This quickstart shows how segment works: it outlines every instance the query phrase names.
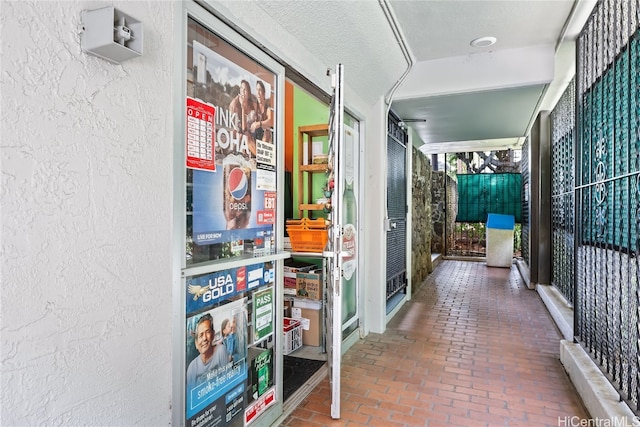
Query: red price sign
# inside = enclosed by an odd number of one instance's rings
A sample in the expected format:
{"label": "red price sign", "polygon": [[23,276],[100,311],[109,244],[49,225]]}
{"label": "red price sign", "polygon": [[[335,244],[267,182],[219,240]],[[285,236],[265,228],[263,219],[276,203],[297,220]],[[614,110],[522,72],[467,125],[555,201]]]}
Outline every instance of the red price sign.
{"label": "red price sign", "polygon": [[215,107],[195,99],[187,97],[187,104],[186,131],[186,148],[187,160],[186,165],[188,168],[199,169],[210,171],[216,171],[215,156]]}

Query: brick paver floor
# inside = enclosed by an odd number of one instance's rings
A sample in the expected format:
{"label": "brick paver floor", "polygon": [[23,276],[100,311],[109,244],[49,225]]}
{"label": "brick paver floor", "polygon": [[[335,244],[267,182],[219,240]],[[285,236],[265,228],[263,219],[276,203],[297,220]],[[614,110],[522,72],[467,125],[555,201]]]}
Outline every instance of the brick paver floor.
{"label": "brick paver floor", "polygon": [[343,357],[341,383],[341,420],[332,420],[330,416],[330,394],[328,378],[322,381],[302,403],[281,425],[288,427],[305,426],[465,426],[567,426],[589,416],[559,360],[559,342],[562,337],[537,293],[527,289],[516,269],[488,267],[484,263],[446,260],[422,283],[411,299],[391,321],[383,334],[372,333],[349,349]]}

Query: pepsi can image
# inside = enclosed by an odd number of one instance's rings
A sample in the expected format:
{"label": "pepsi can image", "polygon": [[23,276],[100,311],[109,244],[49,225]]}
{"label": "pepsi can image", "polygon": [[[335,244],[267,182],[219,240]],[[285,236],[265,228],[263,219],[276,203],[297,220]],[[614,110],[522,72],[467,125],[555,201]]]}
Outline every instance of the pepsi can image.
{"label": "pepsi can image", "polygon": [[251,212],[251,163],[241,155],[228,155],[223,161],[223,209],[226,221],[226,230],[247,228],[249,224]]}

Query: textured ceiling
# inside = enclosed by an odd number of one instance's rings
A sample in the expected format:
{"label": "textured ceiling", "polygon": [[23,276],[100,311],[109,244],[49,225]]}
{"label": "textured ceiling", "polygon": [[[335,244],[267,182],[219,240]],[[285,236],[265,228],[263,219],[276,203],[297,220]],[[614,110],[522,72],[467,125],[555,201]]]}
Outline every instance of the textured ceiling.
{"label": "textured ceiling", "polygon": [[387,93],[402,74],[407,66],[382,9],[377,1],[370,0],[358,1],[328,1],[306,0],[300,1],[282,0],[272,1],[268,0],[259,2],[259,6],[329,68],[333,70],[338,63],[343,63],[345,72],[345,81],[371,105]]}
{"label": "textured ceiling", "polygon": [[454,56],[476,53],[477,49],[470,46],[470,42],[478,37],[489,36],[496,37],[498,41],[490,50],[508,49],[549,44],[555,45],[561,30],[573,6],[573,1],[556,0],[549,1],[502,0],[498,1],[419,1],[391,0],[390,3],[418,62]]}
{"label": "textured ceiling", "polygon": [[[556,99],[571,77],[573,58],[572,42],[594,5],[596,0],[502,0],[498,1],[482,0],[359,0],[355,1],[289,0],[263,0],[257,4],[303,46],[330,69],[338,63],[344,64],[346,83],[370,105],[388,95],[408,68],[408,62],[401,49],[401,43],[405,44],[413,65],[411,71],[394,94],[392,109],[413,128],[425,144],[422,149],[426,152],[472,149],[481,147],[512,146],[522,142],[541,107],[552,108],[551,99]],[[490,35],[499,39],[493,46],[482,48],[470,47],[471,39]],[[532,48],[542,52],[539,58],[531,56]],[[393,34],[394,22],[400,33],[400,39]],[[385,9],[392,11],[390,19],[385,13]]]}

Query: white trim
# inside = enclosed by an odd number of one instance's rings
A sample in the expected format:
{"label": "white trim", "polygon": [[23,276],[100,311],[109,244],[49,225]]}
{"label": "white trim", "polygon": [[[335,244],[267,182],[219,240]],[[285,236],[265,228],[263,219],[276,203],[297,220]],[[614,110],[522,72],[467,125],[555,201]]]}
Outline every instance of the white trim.
{"label": "white trim", "polygon": [[547,285],[537,285],[535,288],[565,339],[571,341],[573,340],[573,310],[563,295],[559,292],[555,286]]}
{"label": "white trim", "polygon": [[604,425],[606,419],[609,423],[605,425],[637,426],[640,421],[639,417],[634,415],[626,403],[622,401],[619,394],[579,344],[568,341],[562,340],[560,344],[560,360],[579,394],[592,420],[600,420],[600,423],[588,425]]}

